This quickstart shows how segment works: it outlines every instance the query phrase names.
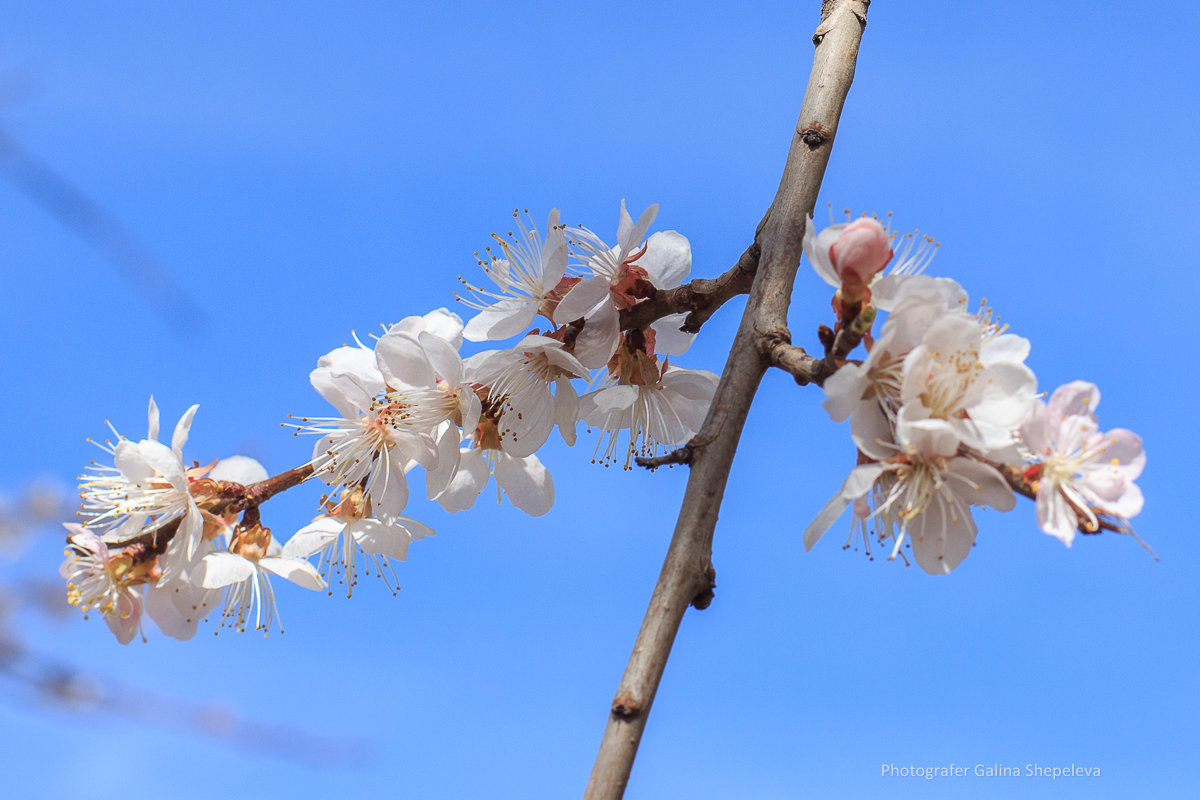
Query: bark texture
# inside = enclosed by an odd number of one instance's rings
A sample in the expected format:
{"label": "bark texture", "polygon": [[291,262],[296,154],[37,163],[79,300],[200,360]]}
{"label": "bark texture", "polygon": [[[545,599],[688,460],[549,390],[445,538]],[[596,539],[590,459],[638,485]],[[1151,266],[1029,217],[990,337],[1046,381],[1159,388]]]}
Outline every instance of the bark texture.
{"label": "bark texture", "polygon": [[[650,709],[683,614],[690,604],[704,609],[712,599],[716,576],[711,561],[712,538],[728,475],[749,408],[764,373],[770,364],[786,362],[794,374],[802,365],[817,371],[820,362],[792,345],[786,317],[796,271],[800,261],[805,224],[814,207],[845,99],[852,81],[869,0],[823,0],[821,21],[813,37],[816,50],[807,88],[778,191],[755,236],[755,241],[731,273],[754,269],[748,302],[706,420],[688,447],[691,469],[677,524],[631,656],[614,699],[600,748],[585,794],[585,800],[614,800],[623,796]],[[724,282],[734,289],[742,276],[728,273]]]}

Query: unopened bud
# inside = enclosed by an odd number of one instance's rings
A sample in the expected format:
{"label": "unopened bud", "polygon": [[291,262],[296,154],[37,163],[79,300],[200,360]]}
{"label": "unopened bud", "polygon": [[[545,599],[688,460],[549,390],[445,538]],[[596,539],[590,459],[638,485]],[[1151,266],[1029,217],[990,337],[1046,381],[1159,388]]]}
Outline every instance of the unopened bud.
{"label": "unopened bud", "polygon": [[850,224],[842,231],[830,249],[830,258],[844,284],[868,284],[873,276],[882,271],[892,256],[891,242],[884,227],[876,219],[862,218]]}

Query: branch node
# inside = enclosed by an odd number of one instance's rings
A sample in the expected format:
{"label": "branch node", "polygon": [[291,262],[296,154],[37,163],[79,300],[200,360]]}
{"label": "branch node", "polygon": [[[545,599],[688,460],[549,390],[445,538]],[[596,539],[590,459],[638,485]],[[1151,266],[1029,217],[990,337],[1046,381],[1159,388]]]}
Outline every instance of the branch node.
{"label": "branch node", "polygon": [[695,447],[695,436],[692,441],[675,450],[660,456],[646,457],[636,457],[634,462],[638,465],[653,471],[659,467],[672,464],[690,465],[693,459]]}
{"label": "branch node", "polygon": [[641,707],[637,700],[628,693],[623,693],[614,699],[611,709],[612,715],[618,719],[626,721],[631,721],[637,718],[641,713]]}
{"label": "branch node", "polygon": [[802,140],[807,147],[811,150],[816,148],[826,143],[829,139],[829,133],[822,128],[819,123],[813,123],[806,126],[800,131]]}
{"label": "branch node", "polygon": [[704,610],[710,605],[714,597],[716,584],[715,577],[715,568],[709,560],[704,566],[703,575],[705,582],[704,588],[693,597],[690,602],[691,606],[699,610]]}

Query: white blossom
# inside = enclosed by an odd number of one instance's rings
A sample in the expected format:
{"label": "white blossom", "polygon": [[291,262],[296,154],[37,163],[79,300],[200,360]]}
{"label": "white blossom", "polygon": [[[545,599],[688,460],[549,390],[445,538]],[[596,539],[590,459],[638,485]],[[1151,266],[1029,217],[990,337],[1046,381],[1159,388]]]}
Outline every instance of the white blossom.
{"label": "white blossom", "polygon": [[651,205],[634,224],[622,200],[616,245],[611,247],[588,228],[574,228],[570,231],[588,274],[566,294],[554,312],[554,323],[562,325],[583,318],[586,323],[576,339],[574,354],[588,368],[604,367],[620,342],[619,311],[632,307],[656,290],[678,287],[691,268],[691,249],[687,238],[675,231],[657,232],[644,241],[643,237],[656,215],[659,206]]}
{"label": "white blossom", "polygon": [[358,579],[357,554],[360,549],[366,557],[368,575],[372,567],[391,589],[395,584],[394,575],[389,559],[406,561],[409,545],[415,541],[435,534],[433,529],[409,517],[398,517],[388,522],[363,516],[362,504],[351,492],[341,502],[330,505],[329,512],[316,517],[313,522],[297,531],[282,548],[282,557],[304,559],[320,553],[317,570],[324,573],[327,584],[332,585],[334,570],[343,572],[349,598]]}
{"label": "white blossom", "polygon": [[1005,512],[1015,506],[1015,497],[1003,477],[990,465],[958,455],[959,443],[956,430],[945,420],[930,419],[898,423],[896,454],[888,460],[863,463],[853,469],[839,491],[804,532],[805,549],[809,551],[851,503],[856,504],[855,525],[865,527],[869,520],[875,524],[879,541],[894,540],[890,559],[897,555],[905,541],[910,541],[915,560],[928,574],[949,574],[968,554],[978,532],[969,505],[987,505]]}
{"label": "white blossom", "polygon": [[502,411],[499,421],[500,444],[507,454],[520,457],[530,455],[543,445],[556,424],[567,445],[574,445],[579,414],[579,398],[571,379],[590,379],[590,373],[558,340],[538,335],[527,335],[511,349],[487,351],[466,360],[468,380],[487,388],[488,402],[499,404]]}
{"label": "white blossom", "polygon": [[[654,456],[661,446],[672,447],[684,444],[699,430],[708,411],[718,380],[716,375],[706,371],[685,369],[664,363],[655,382],[638,385],[627,383],[610,385],[580,397],[580,416],[588,424],[602,429],[604,433],[596,446],[598,455],[606,434],[609,441],[600,458],[601,464],[620,463],[628,470],[635,456]],[[626,438],[618,434],[624,430],[629,431]]]}
{"label": "white blossom", "polygon": [[113,633],[121,644],[128,644],[141,629],[141,618],[144,608],[140,585],[144,580],[134,575],[132,559],[110,552],[106,544],[100,536],[79,525],[68,523],[64,525],[70,533],[64,553],[66,557],[60,568],[60,573],[67,582],[67,601],[84,611],[99,610]]}
{"label": "white blossom", "polygon": [[203,517],[189,489],[189,472],[184,466],[182,453],[197,406],[190,407],[175,426],[170,448],[157,441],[159,430],[159,411],[152,397],[148,409],[149,427],[147,438],[135,443],[120,436],[116,444],[107,443],[100,447],[113,455],[114,466],[91,465],[92,474],[81,476],[82,515],[88,528],[98,530],[107,543],[122,542],[144,533],[156,533],[169,524],[178,522],[178,526],[165,553],[160,559],[164,580],[169,580],[195,558],[202,535]]}
{"label": "white blossom", "polygon": [[270,575],[275,574],[310,590],[326,589],[326,584],[314,567],[303,559],[282,556],[280,548],[266,529],[255,527],[235,534],[229,550],[210,552],[201,560],[197,578],[205,589],[225,589],[225,602],[220,623],[243,633],[249,622],[253,621],[253,630],[267,634],[279,617]]}
{"label": "white blossom", "polygon": [[1058,538],[1068,546],[1073,542],[1081,516],[1094,531],[1098,524],[1096,512],[1127,519],[1140,513],[1144,498],[1134,482],[1144,468],[1145,458],[1140,437],[1126,429],[1115,429],[1103,434],[1099,431],[1095,411],[1101,397],[1096,385],[1083,381],[1076,381],[1058,388],[1047,403],[1037,400],[1029,417],[1021,427],[1022,441],[1030,456],[1040,462],[1037,480],[1036,510],[1039,525],[1043,531]]}
{"label": "white blossom", "polygon": [[478,298],[487,298],[495,302],[482,302],[459,297],[464,304],[480,312],[467,323],[462,335],[470,341],[505,339],[529,330],[538,312],[552,320],[554,307],[561,298],[558,292],[566,273],[569,249],[557,209],[552,209],[547,220],[547,233],[544,241],[535,227],[527,226],[518,214],[514,213],[520,237],[509,239],[494,235],[505,257],[492,257],[490,262],[480,262],[499,291],[495,292],[468,285],[468,289]]}

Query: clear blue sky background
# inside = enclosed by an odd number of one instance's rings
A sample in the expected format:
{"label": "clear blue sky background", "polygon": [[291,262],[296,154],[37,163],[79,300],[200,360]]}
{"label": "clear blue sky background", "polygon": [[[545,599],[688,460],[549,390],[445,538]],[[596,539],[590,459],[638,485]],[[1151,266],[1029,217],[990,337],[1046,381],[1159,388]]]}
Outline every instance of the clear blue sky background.
{"label": "clear blue sky background", "polygon": [[[841,550],[840,526],[809,555],[800,534],[855,461],[847,429],[827,420],[818,391],[769,375],[753,408],[716,532],[717,600],[686,618],[639,755],[628,797],[1189,797],[1199,792],[1194,480],[1196,369],[1186,341],[1197,293],[1197,10],[1186,3],[1148,15],[1142,5],[1112,2],[1055,11],[1008,3],[875,3],[822,196],[839,207],[885,212],[943,242],[931,271],[955,277],[1034,343],[1029,361],[1045,390],[1079,377],[1102,386],[1101,425],[1139,430],[1149,455],[1139,532],[1163,558],[1158,564],[1127,537],[1085,537],[1069,550],[1037,530],[1030,503],[1007,515],[981,513],[978,547],[945,579]],[[101,256],[11,187],[0,182],[4,439],[0,486],[14,489],[36,474],[70,479],[97,453],[84,438],[104,436],[104,419],[140,437],[151,392],[171,424],[190,403],[201,404],[186,455],[202,461],[242,451],[277,472],[304,461],[310,448],[278,427],[287,414],[327,413],[306,378],[317,357],[359,331],[451,303],[457,274],[477,275],[472,255],[518,206],[612,234],[619,201],[662,204],[656,229],[678,229],[692,240],[695,275],[711,277],[736,261],[773,195],[806,82],[820,2],[732,4],[296,4],[0,3],[0,125],[123,222],[204,310],[178,327]],[[582,791],[614,692],[668,540],[685,473],[627,474],[590,466],[591,438],[571,450],[558,443],[543,453],[559,488],[555,511],[539,520],[488,502],[455,517],[418,498],[409,510],[439,532],[411,549],[398,598],[371,581],[350,601],[279,585],[286,635],[202,634],[186,645],[159,636],[121,648],[100,622],[28,623],[29,644],[146,691],[230,706],[247,717],[365,743],[349,767],[327,768],[106,715],[80,716],[10,698],[0,706],[5,795],[98,798],[144,787],[177,799],[225,796],[574,797]],[[1101,779],[881,779],[880,765],[949,764],[1100,766]],[[796,341],[810,346],[829,313],[827,287],[803,267],[791,316]],[[742,304],[734,301],[714,318],[682,365],[719,371]],[[315,487],[265,506],[266,523],[286,535],[315,513]],[[24,566],[54,574],[62,544],[51,532]]]}

